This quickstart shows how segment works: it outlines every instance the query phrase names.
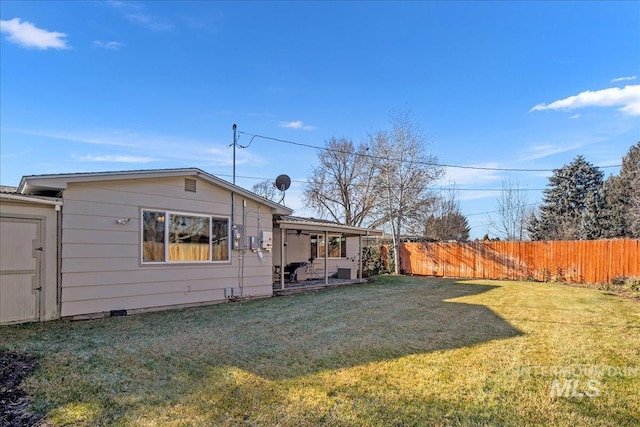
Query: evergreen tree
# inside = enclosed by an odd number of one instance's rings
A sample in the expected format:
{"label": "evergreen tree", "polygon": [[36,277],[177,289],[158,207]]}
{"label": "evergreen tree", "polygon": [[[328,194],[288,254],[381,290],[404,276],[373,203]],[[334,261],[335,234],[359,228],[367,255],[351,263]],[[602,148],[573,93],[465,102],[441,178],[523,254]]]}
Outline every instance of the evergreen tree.
{"label": "evergreen tree", "polygon": [[640,239],[640,173],[638,173],[635,178],[632,182],[632,186],[635,190],[632,195],[631,199],[629,217],[629,237],[637,238]]}
{"label": "evergreen tree", "polygon": [[630,199],[629,189],[625,187],[623,182],[620,176],[610,176],[604,183],[605,196],[608,209],[606,213],[607,219],[607,237],[611,238],[628,236],[629,232],[629,227],[628,214]]}
{"label": "evergreen tree", "polygon": [[605,183],[605,189],[607,208],[607,214],[608,232],[607,237],[640,237],[640,215],[636,207],[640,204],[640,188],[638,184],[640,181],[640,142],[631,147],[629,151],[622,160],[622,167],[618,176],[610,176]]}
{"label": "evergreen tree", "polygon": [[627,237],[640,238],[640,141],[632,146],[627,154],[623,159],[620,175],[621,186],[626,189],[623,209],[626,220],[626,233],[622,236]]}
{"label": "evergreen tree", "polygon": [[595,239],[607,236],[606,203],[603,190],[603,172],[580,156],[569,164],[555,170],[549,179],[549,183],[543,194],[543,202],[539,208],[537,215],[533,214],[528,227],[529,234],[532,240],[562,240]]}

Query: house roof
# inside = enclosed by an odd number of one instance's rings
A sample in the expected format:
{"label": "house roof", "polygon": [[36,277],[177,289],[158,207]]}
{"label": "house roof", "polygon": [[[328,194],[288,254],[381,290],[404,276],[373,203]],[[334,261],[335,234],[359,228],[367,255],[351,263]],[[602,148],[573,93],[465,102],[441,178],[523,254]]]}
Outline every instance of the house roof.
{"label": "house roof", "polygon": [[259,202],[272,208],[276,214],[285,215],[290,215],[293,211],[289,208],[267,199],[257,194],[215,176],[197,168],[180,168],[176,169],[163,169],[141,170],[97,172],[23,176],[17,189],[18,194],[26,195],[49,196],[53,194],[57,194],[66,189],[69,183],[94,182],[119,180],[144,179],[174,177],[197,177],[205,181],[222,188]]}
{"label": "house roof", "polygon": [[275,221],[276,228],[280,228],[310,231],[326,232],[340,232],[349,235],[374,236],[382,236],[383,232],[379,230],[349,226],[328,220],[293,216],[284,216]]}
{"label": "house roof", "polygon": [[30,195],[25,195],[18,193],[16,187],[6,186],[0,185],[0,200],[9,200],[22,202],[29,203],[44,204],[49,205],[54,205],[61,206],[63,201],[57,198],[53,197]]}
{"label": "house roof", "polygon": [[17,187],[8,186],[0,185],[0,193],[16,193],[17,189]]}

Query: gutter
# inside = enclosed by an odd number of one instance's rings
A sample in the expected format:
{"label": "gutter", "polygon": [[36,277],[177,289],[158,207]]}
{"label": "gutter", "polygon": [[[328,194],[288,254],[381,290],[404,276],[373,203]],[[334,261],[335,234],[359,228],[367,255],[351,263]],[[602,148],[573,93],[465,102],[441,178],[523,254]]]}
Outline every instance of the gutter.
{"label": "gutter", "polygon": [[43,204],[56,206],[60,207],[64,204],[61,200],[51,200],[21,195],[16,194],[4,193],[0,193],[0,199],[4,199],[18,201]]}

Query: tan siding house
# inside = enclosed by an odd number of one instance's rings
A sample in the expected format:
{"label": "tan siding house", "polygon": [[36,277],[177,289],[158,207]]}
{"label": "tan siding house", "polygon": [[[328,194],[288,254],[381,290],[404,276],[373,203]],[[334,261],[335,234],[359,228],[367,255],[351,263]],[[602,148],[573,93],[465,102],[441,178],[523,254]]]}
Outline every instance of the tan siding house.
{"label": "tan siding house", "polygon": [[[60,307],[62,317],[90,317],[101,315],[133,313],[224,301],[231,294],[249,297],[266,297],[272,295],[272,253],[269,248],[262,248],[262,236],[272,231],[273,215],[288,215],[291,210],[197,169],[164,170],[56,175],[23,177],[18,191],[33,194],[59,194],[63,199]],[[250,237],[254,248],[248,247]]]}
{"label": "tan siding house", "polygon": [[313,260],[295,280],[321,279],[328,284],[329,276],[362,281],[362,241],[365,236],[380,235],[377,231],[344,226],[326,221],[291,217],[292,210],[195,168],[24,176],[18,188],[0,188],[0,325],[62,318],[87,318],[138,313],[222,302],[232,297],[259,298],[273,296],[274,286],[284,289],[285,277],[280,266]]}

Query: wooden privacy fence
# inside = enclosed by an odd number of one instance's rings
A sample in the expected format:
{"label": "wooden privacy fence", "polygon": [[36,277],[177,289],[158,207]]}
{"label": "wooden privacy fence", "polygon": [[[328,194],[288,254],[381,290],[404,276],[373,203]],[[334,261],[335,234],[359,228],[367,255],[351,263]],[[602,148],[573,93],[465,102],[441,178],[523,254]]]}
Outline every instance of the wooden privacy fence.
{"label": "wooden privacy fence", "polygon": [[[212,244],[214,245],[204,244],[169,243],[169,261],[208,261],[210,248],[213,252],[212,261],[221,261],[228,260],[228,252],[226,244]],[[144,262],[165,261],[165,248],[164,243],[152,242],[144,242]]]}
{"label": "wooden privacy fence", "polygon": [[615,240],[563,241],[509,242],[492,241],[457,243],[403,243],[400,248],[400,266],[405,274],[492,279],[503,279],[548,281],[552,280],[585,283],[608,283],[616,277],[640,277],[640,240],[632,239],[616,239]]}

